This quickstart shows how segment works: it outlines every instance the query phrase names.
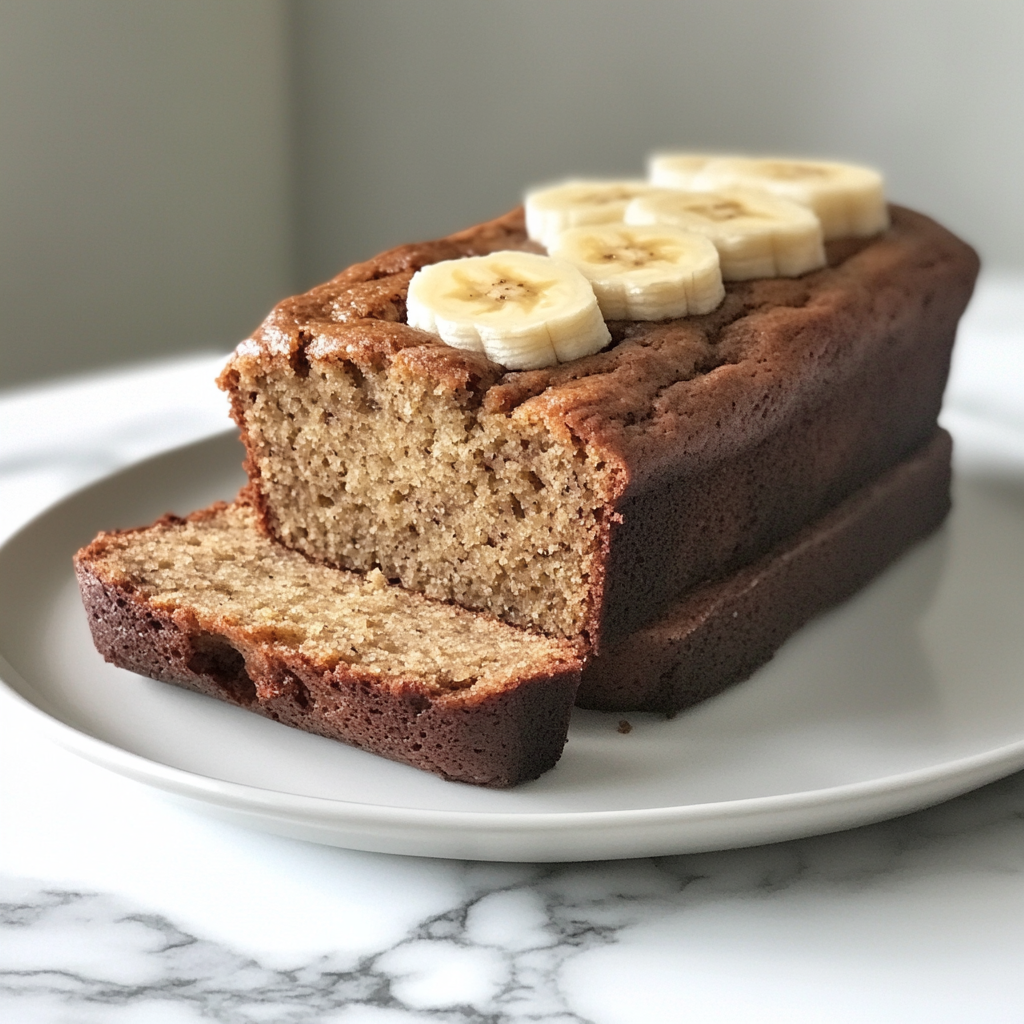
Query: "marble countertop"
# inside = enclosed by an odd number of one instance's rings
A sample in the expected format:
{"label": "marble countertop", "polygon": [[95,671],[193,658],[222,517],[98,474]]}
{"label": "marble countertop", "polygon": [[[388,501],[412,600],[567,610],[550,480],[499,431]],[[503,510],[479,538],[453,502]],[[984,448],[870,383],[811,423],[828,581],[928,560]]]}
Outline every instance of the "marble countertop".
{"label": "marble countertop", "polygon": [[[26,1024],[182,1024],[200,1021],[371,1024],[539,1022],[543,1024],[656,1024],[668,1022],[1024,1021],[1024,772],[924,812],[848,832],[746,850],[633,861],[556,865],[505,865],[417,859],[328,848],[249,831],[185,810],[157,793],[80,760],[9,719],[0,720],[0,1019]],[[212,354],[0,394],[0,538],[64,494],[131,461],[224,428],[227,407],[211,381],[223,357]],[[1013,450],[1024,422],[1024,281],[988,277],[965,322],[944,418],[962,451]]]}

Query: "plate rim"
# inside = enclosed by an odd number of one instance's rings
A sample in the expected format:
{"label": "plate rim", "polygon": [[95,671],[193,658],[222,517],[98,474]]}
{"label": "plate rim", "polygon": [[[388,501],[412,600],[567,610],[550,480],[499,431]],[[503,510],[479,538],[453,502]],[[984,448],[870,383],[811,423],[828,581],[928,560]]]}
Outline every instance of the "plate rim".
{"label": "plate rim", "polygon": [[951,765],[962,770],[980,769],[1016,756],[1024,767],[1024,739],[960,758],[896,774],[829,787],[763,796],[646,808],[575,811],[507,811],[426,809],[294,793],[220,779],[159,762],[89,734],[49,714],[8,683],[5,677],[8,673],[32,688],[0,653],[0,699],[13,702],[62,747],[100,765],[140,766],[144,770],[124,774],[132,779],[146,774],[163,783],[178,782],[225,796],[255,795],[266,805],[289,801],[312,808],[357,808],[375,812],[390,812],[397,817],[428,815],[466,822],[471,820],[537,822],[566,819],[576,822],[668,816],[675,817],[686,810],[739,808],[750,813],[783,805],[814,805],[827,795],[841,800],[929,783],[948,776]]}

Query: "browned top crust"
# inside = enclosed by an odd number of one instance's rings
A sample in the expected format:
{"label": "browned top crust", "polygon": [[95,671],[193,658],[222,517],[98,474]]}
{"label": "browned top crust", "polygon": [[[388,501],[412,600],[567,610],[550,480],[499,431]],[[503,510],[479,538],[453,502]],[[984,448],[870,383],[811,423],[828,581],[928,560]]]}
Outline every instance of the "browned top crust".
{"label": "browned top crust", "polygon": [[522,209],[441,240],[402,246],[351,267],[323,285],[278,304],[254,335],[237,348],[218,382],[229,392],[237,383],[240,368],[253,373],[285,360],[300,374],[317,362],[349,361],[365,371],[384,368],[426,377],[482,409],[544,422],[552,432],[597,452],[621,473],[622,493],[665,475],[725,456],[733,438],[747,445],[772,434],[791,412],[792,401],[814,404],[814,396],[842,387],[888,339],[942,327],[951,332],[969,297],[979,263],[972,249],[929,218],[906,209],[891,207],[892,227],[872,240],[830,242],[828,267],[794,279],[767,279],[726,284],[726,300],[710,315],[655,322],[611,321],[612,345],[600,353],[544,370],[509,372],[480,355],[451,348],[434,336],[404,324],[406,288],[415,270],[430,263],[505,249],[537,249],[526,237]]}

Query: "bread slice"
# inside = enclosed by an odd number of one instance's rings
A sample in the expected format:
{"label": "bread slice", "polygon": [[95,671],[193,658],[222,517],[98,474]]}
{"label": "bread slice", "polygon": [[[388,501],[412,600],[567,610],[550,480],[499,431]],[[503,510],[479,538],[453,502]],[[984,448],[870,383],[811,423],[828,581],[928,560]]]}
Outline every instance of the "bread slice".
{"label": "bread slice", "polygon": [[956,325],[972,289],[978,261],[971,249],[925,216],[893,207],[891,229],[873,239],[829,243],[829,266],[799,278],[730,283],[722,307],[705,316],[658,322],[611,322],[613,345],[603,352],[545,370],[510,373],[480,355],[457,350],[403,323],[407,285],[415,269],[440,260],[512,248],[528,249],[521,211],[439,241],[396,248],[278,306],[255,335],[239,347],[221,376],[248,452],[251,495],[264,528],[281,542],[323,563],[366,572],[376,569],[405,587],[528,627],[583,641],[597,655],[664,615],[684,594],[748,565],[918,450],[934,433]]}
{"label": "bread slice", "polygon": [[364,576],[316,565],[266,538],[257,528],[255,512],[248,506],[219,504],[183,519],[169,515],[145,529],[103,533],[75,556],[76,571],[96,647],[107,660],[124,668],[225,700],[291,726],[345,742],[454,780],[492,787],[510,786],[537,777],[554,765],[562,751],[582,666],[571,643],[534,634],[389,585],[378,571]]}

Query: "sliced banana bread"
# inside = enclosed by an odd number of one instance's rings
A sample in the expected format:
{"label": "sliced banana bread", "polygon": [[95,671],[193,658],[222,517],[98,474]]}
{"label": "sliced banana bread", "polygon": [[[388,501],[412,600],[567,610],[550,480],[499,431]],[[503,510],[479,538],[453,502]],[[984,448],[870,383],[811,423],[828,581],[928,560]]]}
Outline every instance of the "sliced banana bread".
{"label": "sliced banana bread", "polygon": [[389,586],[379,571],[365,576],[316,565],[266,538],[256,527],[256,513],[247,505],[217,505],[183,519],[169,515],[145,529],[103,533],[75,556],[76,571],[95,644],[104,657],[118,666],[237,704],[275,720],[351,744],[454,780],[501,788],[535,778],[553,766],[562,752],[581,667],[571,643],[518,630],[498,621]]}

